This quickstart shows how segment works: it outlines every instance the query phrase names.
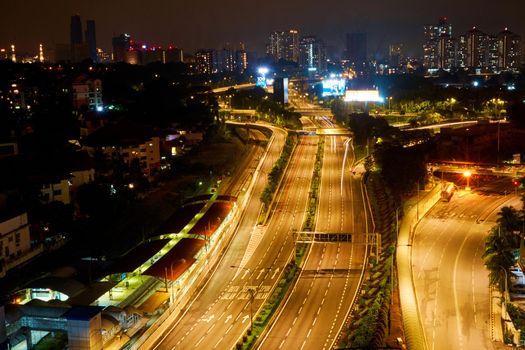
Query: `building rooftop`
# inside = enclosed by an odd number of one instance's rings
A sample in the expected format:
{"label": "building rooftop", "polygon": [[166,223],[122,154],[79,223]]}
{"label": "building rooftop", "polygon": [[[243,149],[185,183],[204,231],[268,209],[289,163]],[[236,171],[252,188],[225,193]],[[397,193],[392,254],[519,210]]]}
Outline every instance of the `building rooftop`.
{"label": "building rooftop", "polygon": [[94,306],[77,306],[73,307],[62,316],[69,320],[89,321],[103,310],[103,308]]}

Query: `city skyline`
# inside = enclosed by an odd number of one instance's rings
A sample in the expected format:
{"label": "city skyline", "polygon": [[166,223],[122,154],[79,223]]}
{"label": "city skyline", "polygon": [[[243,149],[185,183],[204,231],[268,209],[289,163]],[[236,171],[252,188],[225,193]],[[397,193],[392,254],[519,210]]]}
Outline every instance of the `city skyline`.
{"label": "city skyline", "polygon": [[[475,26],[486,32],[498,32],[506,27],[520,35],[525,34],[525,24],[520,21],[519,11],[509,11],[513,8],[518,9],[522,6],[518,0],[512,0],[505,8],[493,2],[475,3],[486,10],[474,14],[470,4],[457,4],[447,0],[431,9],[424,4],[409,0],[394,4],[383,1],[356,6],[338,1],[331,1],[323,7],[327,9],[320,15],[318,5],[312,1],[299,2],[294,0],[284,3],[268,2],[254,10],[243,6],[238,0],[219,4],[203,1],[190,6],[155,2],[146,8],[141,7],[141,3],[137,1],[125,3],[118,1],[103,5],[96,1],[84,4],[73,4],[54,2],[59,6],[51,6],[33,1],[23,4],[9,3],[1,15],[0,48],[15,44],[19,52],[37,53],[39,44],[43,43],[45,48],[52,48],[57,44],[69,42],[69,22],[72,15],[79,14],[83,20],[92,19],[97,22],[97,44],[105,50],[111,50],[111,38],[122,33],[128,33],[138,40],[163,45],[174,44],[188,52],[192,52],[202,48],[221,47],[226,43],[245,42],[248,50],[264,54],[269,32],[297,28],[301,35],[315,35],[340,52],[344,49],[346,33],[355,31],[366,32],[368,36],[369,54],[386,53],[389,45],[396,43],[404,43],[407,54],[412,56],[421,54],[421,45],[424,39],[423,26],[435,22],[438,17],[447,16],[454,27],[454,33],[464,32]],[[491,13],[490,18],[485,18],[482,13]],[[240,17],[244,22],[238,23]]]}

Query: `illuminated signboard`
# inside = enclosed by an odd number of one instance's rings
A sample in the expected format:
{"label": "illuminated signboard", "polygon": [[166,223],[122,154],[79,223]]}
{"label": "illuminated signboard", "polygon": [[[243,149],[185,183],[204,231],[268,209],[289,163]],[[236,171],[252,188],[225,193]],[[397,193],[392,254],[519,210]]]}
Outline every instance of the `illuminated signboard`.
{"label": "illuminated signboard", "polygon": [[323,97],[332,96],[344,96],[346,87],[346,83],[345,79],[327,79],[322,81],[322,95]]}
{"label": "illuminated signboard", "polygon": [[347,90],[344,99],[345,102],[380,102],[380,103],[384,102],[384,98],[380,96],[378,90]]}

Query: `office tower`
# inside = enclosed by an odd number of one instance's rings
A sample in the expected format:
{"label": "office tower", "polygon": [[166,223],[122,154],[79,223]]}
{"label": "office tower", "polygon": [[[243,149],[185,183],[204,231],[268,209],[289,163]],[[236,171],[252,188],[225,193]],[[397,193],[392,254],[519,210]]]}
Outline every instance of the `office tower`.
{"label": "office tower", "polygon": [[296,29],[291,29],[287,31],[275,31],[270,34],[269,43],[267,46],[267,54],[271,56],[276,60],[284,60],[294,62],[299,62],[300,51],[299,38],[299,33]]}
{"label": "office tower", "polygon": [[73,15],[75,16],[71,16],[70,29],[70,43],[72,46],[76,44],[82,44],[83,40],[82,39],[82,26],[81,19],[79,15]]}
{"label": "office tower", "polygon": [[89,57],[90,57],[92,61],[96,63],[98,60],[96,42],[96,32],[95,21],[93,20],[87,20],[86,25],[86,30],[85,37],[89,52]]}
{"label": "office tower", "polygon": [[112,39],[113,53],[113,61],[116,62],[125,62],[126,52],[130,49],[131,45],[131,38],[129,34],[124,33],[117,37],[113,37]]}
{"label": "office tower", "polygon": [[353,33],[347,33],[346,38],[346,50],[347,58],[352,66],[359,69],[366,67],[367,63],[367,34],[363,32],[355,32]]}
{"label": "office tower", "polygon": [[319,39],[315,36],[306,36],[301,38],[300,43],[300,55],[299,66],[304,70],[311,72],[324,73],[326,70],[327,65],[326,58],[326,48],[323,41]]}
{"label": "office tower", "polygon": [[497,37],[498,41],[498,66],[499,70],[515,71],[519,70],[521,63],[521,57],[522,53],[521,48],[521,37],[512,32],[505,28],[506,29],[499,33]]}
{"label": "office tower", "polygon": [[439,65],[438,48],[441,35],[445,34],[452,38],[452,25],[447,21],[449,20],[445,17],[440,18],[437,25],[433,24],[424,26],[424,31],[425,41],[423,45],[423,66],[428,69],[437,69]]}
{"label": "office tower", "polygon": [[479,69],[483,68],[487,66],[487,52],[488,54],[487,45],[487,35],[475,27],[467,32],[467,67],[473,69]]}

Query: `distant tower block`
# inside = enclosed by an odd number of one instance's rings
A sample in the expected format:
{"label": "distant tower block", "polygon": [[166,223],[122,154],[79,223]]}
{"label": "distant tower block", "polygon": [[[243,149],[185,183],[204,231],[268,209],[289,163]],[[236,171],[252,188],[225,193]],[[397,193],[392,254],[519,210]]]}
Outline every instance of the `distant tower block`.
{"label": "distant tower block", "polygon": [[11,60],[16,63],[16,58],[15,45],[11,45]]}
{"label": "distant tower block", "polygon": [[39,44],[39,62],[41,63],[45,62],[44,61],[43,45]]}

